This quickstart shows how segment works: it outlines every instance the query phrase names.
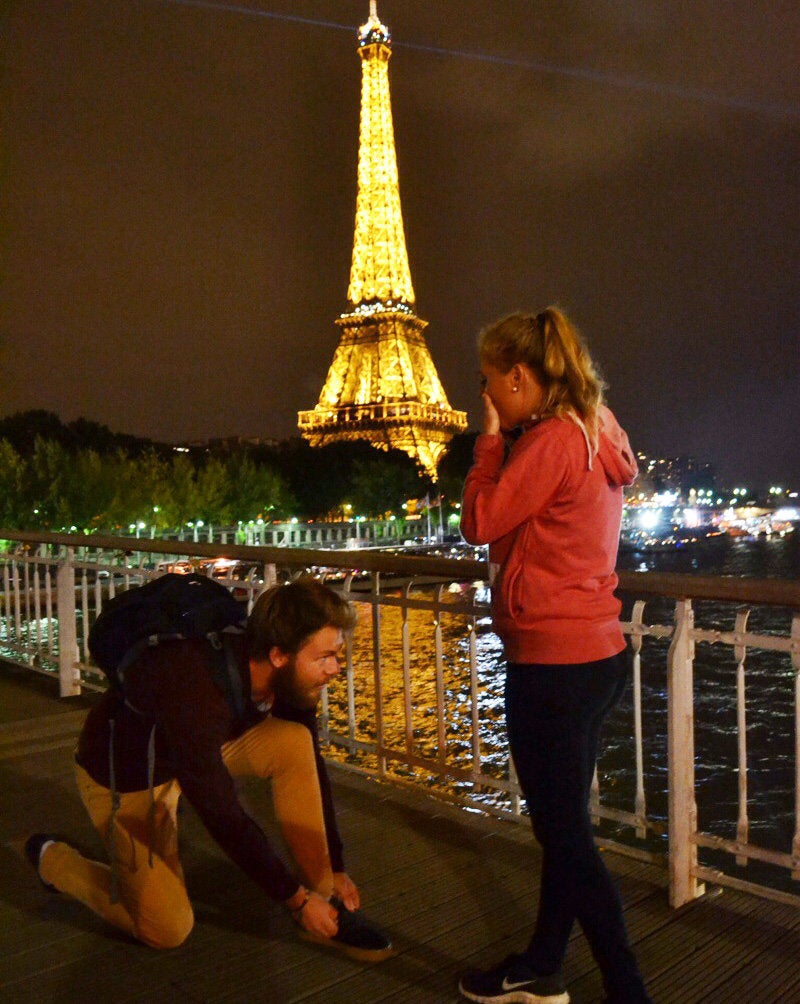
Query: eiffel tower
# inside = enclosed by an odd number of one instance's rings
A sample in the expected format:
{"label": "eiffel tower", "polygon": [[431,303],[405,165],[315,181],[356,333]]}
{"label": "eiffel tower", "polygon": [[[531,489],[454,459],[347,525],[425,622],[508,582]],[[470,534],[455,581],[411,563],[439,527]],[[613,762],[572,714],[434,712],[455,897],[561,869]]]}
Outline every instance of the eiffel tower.
{"label": "eiffel tower", "polygon": [[415,298],[407,256],[400,201],[388,75],[391,41],[388,29],[377,17],[377,0],[371,0],[368,22],[360,27],[358,52],[362,62],[361,112],[355,233],[348,296],[349,309],[334,322],[341,328],[340,340],[315,409],[298,413],[298,428],[313,447],[345,440],[366,440],[379,449],[396,448],[408,454],[435,482],[438,463],[453,435],[467,428],[466,413],[451,409],[422,333],[428,324],[414,313]]}

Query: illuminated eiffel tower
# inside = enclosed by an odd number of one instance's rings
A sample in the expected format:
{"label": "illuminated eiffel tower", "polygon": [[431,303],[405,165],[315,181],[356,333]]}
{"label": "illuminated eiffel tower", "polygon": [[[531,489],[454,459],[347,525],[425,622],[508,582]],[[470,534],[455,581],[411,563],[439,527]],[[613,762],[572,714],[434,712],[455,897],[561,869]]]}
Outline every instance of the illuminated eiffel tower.
{"label": "illuminated eiffel tower", "polygon": [[362,61],[362,75],[358,190],[353,253],[348,294],[349,309],[334,322],[341,328],[340,340],[315,409],[298,413],[298,428],[313,447],[345,440],[366,440],[379,449],[396,448],[410,455],[434,481],[438,463],[453,435],[467,428],[466,413],[451,409],[422,333],[428,323],[414,314],[415,299],[408,262],[400,202],[387,66],[391,54],[390,33],[377,17],[376,0],[371,0],[369,20],[359,30],[359,55]]}

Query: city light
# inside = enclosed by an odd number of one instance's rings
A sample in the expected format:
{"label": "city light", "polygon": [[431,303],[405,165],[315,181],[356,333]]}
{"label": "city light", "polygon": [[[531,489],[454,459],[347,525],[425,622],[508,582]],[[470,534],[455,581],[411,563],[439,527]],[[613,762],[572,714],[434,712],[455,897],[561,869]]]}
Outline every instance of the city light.
{"label": "city light", "polygon": [[683,522],[685,527],[692,528],[696,528],[701,525],[700,515],[696,507],[688,507],[683,510]]}
{"label": "city light", "polygon": [[660,509],[647,509],[642,511],[638,514],[637,521],[640,527],[644,529],[651,530],[655,528],[661,521],[662,517],[662,513]]}
{"label": "city light", "polygon": [[653,494],[653,502],[659,506],[665,506],[674,505],[678,499],[678,493],[675,491],[664,491]]}

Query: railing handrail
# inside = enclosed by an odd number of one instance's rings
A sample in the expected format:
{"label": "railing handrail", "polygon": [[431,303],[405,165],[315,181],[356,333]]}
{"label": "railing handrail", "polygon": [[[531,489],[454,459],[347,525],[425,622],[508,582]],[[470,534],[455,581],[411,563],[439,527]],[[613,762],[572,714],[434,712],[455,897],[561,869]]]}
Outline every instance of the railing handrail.
{"label": "railing handrail", "polygon": [[632,593],[664,596],[674,599],[705,599],[800,609],[800,580],[780,579],[765,579],[725,575],[715,576],[659,572],[618,571],[620,589]]}
{"label": "railing handrail", "polygon": [[[512,766],[484,742],[483,706],[491,721],[500,695],[496,673],[479,676],[479,649],[490,609],[481,583],[489,577],[486,561],[366,550],[309,550],[298,548],[0,529],[0,538],[23,545],[0,557],[0,639],[17,664],[58,676],[62,697],[102,683],[89,655],[88,636],[93,620],[116,591],[160,574],[154,557],[201,559],[227,557],[248,562],[247,574],[231,569],[229,579],[219,578],[250,608],[262,589],[303,569],[329,577],[346,598],[366,606],[355,673],[354,639],[348,639],[346,693],[323,697],[319,721],[327,755],[398,784],[414,783],[418,770],[439,795],[500,816],[521,819],[521,804]],[[711,848],[740,867],[757,861],[800,880],[800,738],[800,673],[800,612],[794,611],[787,631],[784,608],[800,608],[797,581],[622,571],[619,586],[635,598],[629,619],[621,624],[632,646],[635,779],[633,810],[601,800],[599,777],[592,789],[592,814],[598,820],[633,827],[639,840],[666,833],[668,852],[626,845],[607,833],[602,840],[610,849],[670,864],[670,901],[677,907],[699,896],[705,881],[730,886],[800,906],[798,894],[752,881],[700,862],[697,848]],[[720,645],[726,678],[736,681],[737,760],[739,794],[735,841],[723,820],[708,832],[698,829],[695,769],[695,646]],[[753,649],[782,660],[768,671],[781,686],[760,692],[781,710],[780,742],[795,745],[794,827],[790,853],[750,838],[747,768],[761,754],[748,754],[748,682],[758,685],[765,663],[749,674],[748,652]],[[658,797],[668,796],[665,828],[656,809],[648,812],[642,720],[643,654],[666,662],[666,691],[658,674],[652,694],[666,699],[667,777]],[[770,604],[783,608],[763,622],[761,634],[748,630],[749,608]],[[420,707],[434,713],[435,737],[419,726]],[[725,601],[735,606],[722,615],[713,605],[693,607],[692,599]],[[656,602],[645,620],[646,600],[672,598],[675,607]],[[419,631],[420,648],[412,654],[412,632]],[[782,726],[793,716],[792,735]],[[484,654],[497,650],[491,637]],[[464,710],[466,673],[470,694]],[[695,612],[709,619],[695,625]],[[199,566],[212,575],[211,562]]]}
{"label": "railing handrail", "polygon": [[[367,571],[385,571],[390,561],[392,571],[407,575],[453,576],[454,567],[464,579],[488,581],[488,565],[485,561],[421,555],[409,555],[393,552],[390,557],[373,549],[349,549],[343,551],[225,543],[192,543],[159,539],[12,530],[0,528],[0,539],[37,544],[45,543],[71,547],[97,547],[132,552],[173,554],[177,552],[199,558],[231,558],[297,567],[318,566],[336,568],[357,568]],[[674,599],[708,599],[800,609],[800,580],[769,579],[729,576],[710,576],[660,572],[644,572],[620,570],[618,574],[620,590],[638,595],[665,596]]]}
{"label": "railing handrail", "polygon": [[[89,535],[8,530],[0,528],[0,540],[14,540],[24,543],[51,544],[69,547],[93,547],[133,552],[172,554],[178,553],[195,557],[216,558],[220,557],[305,568],[309,566],[337,568],[357,568],[364,571],[381,571],[387,569],[388,557],[373,549],[355,549],[339,550],[291,548],[278,546],[211,543],[192,543],[152,538],[117,537],[98,534]],[[391,553],[391,570],[408,575],[424,575],[450,577],[456,564],[465,578],[486,581],[489,567],[484,561]]]}

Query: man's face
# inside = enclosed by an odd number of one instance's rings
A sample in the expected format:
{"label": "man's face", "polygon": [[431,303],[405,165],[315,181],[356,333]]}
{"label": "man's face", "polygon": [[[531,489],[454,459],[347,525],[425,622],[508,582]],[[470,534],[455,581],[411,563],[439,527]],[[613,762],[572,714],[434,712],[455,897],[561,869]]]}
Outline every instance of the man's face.
{"label": "man's face", "polygon": [[320,629],[309,637],[296,654],[284,653],[278,649],[273,649],[270,655],[272,663],[277,668],[272,680],[275,693],[294,707],[310,709],[316,707],[325,686],[340,673],[340,653],[344,643],[342,631],[332,626],[327,626]]}

